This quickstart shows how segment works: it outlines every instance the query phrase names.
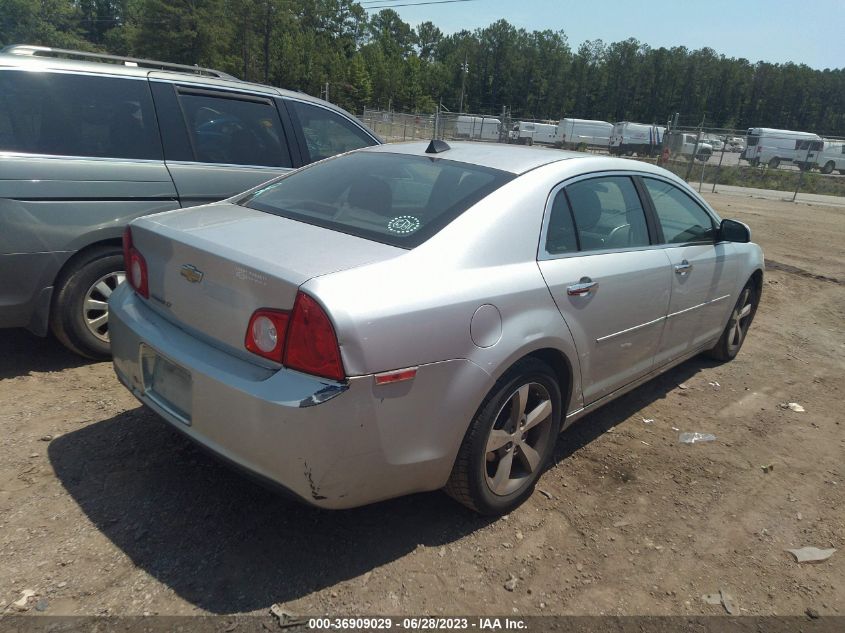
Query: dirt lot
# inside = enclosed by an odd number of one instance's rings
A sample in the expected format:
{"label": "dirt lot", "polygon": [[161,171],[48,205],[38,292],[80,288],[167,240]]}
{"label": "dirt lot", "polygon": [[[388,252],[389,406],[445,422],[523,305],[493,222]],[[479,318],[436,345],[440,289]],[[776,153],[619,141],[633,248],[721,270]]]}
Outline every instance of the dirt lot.
{"label": "dirt lot", "polygon": [[[82,362],[52,342],[17,331],[0,332],[0,612],[16,612],[13,602],[28,588],[35,592],[25,609],[46,614],[120,614],[265,613],[274,602],[297,614],[457,614],[720,614],[723,606],[706,604],[700,596],[724,589],[743,614],[845,614],[845,425],[842,412],[845,358],[845,210],[716,195],[709,198],[724,215],[748,221],[770,260],[761,308],[739,359],[726,365],[693,359],[579,422],[557,442],[557,461],[528,503],[508,517],[493,521],[476,517],[439,493],[418,495],[352,511],[326,513],[285,501],[209,458],[144,409],[117,383],[108,364]],[[797,564],[784,549],[804,546],[840,548],[829,560],[816,564]],[[690,446],[678,444],[678,430],[715,433],[717,441]],[[802,404],[804,413],[779,407],[788,401]]]}

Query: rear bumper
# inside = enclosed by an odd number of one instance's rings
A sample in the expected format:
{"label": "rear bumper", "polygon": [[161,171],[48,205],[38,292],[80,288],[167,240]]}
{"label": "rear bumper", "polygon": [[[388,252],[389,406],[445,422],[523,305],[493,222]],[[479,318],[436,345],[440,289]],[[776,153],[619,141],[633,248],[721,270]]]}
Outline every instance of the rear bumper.
{"label": "rear bumper", "polygon": [[[288,370],[269,370],[234,357],[184,332],[149,308],[125,283],[113,294],[110,303],[110,331],[114,368],[120,380],[136,397],[192,439],[236,465],[281,486],[312,505],[335,509],[357,506],[414,492],[438,489],[446,483],[467,426],[489,384],[490,376],[469,360],[452,360],[421,366],[413,382],[376,386],[372,375],[351,378],[343,385]],[[153,351],[190,373],[190,424],[154,395],[143,372],[142,355]]]}

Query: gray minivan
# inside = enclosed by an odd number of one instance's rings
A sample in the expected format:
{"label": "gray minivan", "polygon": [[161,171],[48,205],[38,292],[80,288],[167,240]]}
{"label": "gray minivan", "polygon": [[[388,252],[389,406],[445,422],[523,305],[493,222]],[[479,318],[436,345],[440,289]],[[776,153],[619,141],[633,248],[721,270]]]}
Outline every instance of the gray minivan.
{"label": "gray minivan", "polygon": [[349,150],[380,143],[379,138],[344,110],[308,95],[240,81],[220,71],[153,61],[32,46],[10,46],[0,50],[0,327],[24,327],[43,337],[50,330],[71,350],[94,359],[106,357],[109,351],[107,298],[124,277],[121,238],[125,224],[138,216],[225,199],[300,166]]}

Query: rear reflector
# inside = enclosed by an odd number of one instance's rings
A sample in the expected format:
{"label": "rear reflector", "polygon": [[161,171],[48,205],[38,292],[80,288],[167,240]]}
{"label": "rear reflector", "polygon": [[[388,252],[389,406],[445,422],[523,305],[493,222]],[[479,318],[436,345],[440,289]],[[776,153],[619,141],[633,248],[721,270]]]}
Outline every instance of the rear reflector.
{"label": "rear reflector", "polygon": [[389,384],[399,382],[401,382],[414,379],[417,372],[417,368],[409,368],[411,369],[396,370],[375,375],[375,381],[377,385]]}

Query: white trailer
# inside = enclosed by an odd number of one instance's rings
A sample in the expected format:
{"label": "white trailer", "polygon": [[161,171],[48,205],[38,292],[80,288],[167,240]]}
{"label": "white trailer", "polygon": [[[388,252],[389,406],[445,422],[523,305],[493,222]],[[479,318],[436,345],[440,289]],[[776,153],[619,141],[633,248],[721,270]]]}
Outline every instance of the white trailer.
{"label": "white trailer", "polygon": [[660,153],[665,127],[654,125],[629,122],[619,122],[614,125],[610,136],[609,149],[610,153],[616,155],[623,155],[654,156]]}
{"label": "white trailer", "polygon": [[459,115],[456,120],[455,125],[455,132],[457,137],[478,140],[499,140],[501,123],[498,118],[493,118],[465,115]]}
{"label": "white trailer", "polygon": [[519,122],[514,125],[510,135],[511,142],[522,144],[533,145],[534,143],[545,144],[555,144],[555,139],[557,126],[553,124],[548,124],[532,122]]}
{"label": "white trailer", "polygon": [[[781,162],[791,162],[800,161],[806,157],[807,145],[799,142],[804,141],[817,141],[820,148],[821,146],[822,138],[816,134],[797,131],[767,128],[748,128],[747,133],[746,149],[739,158],[746,160],[753,166],[765,164],[772,168],[778,167]],[[799,145],[805,149],[799,150]]]}
{"label": "white trailer", "polygon": [[606,121],[565,118],[560,120],[556,130],[555,141],[556,146],[574,149],[581,146],[608,148],[614,125]]}

